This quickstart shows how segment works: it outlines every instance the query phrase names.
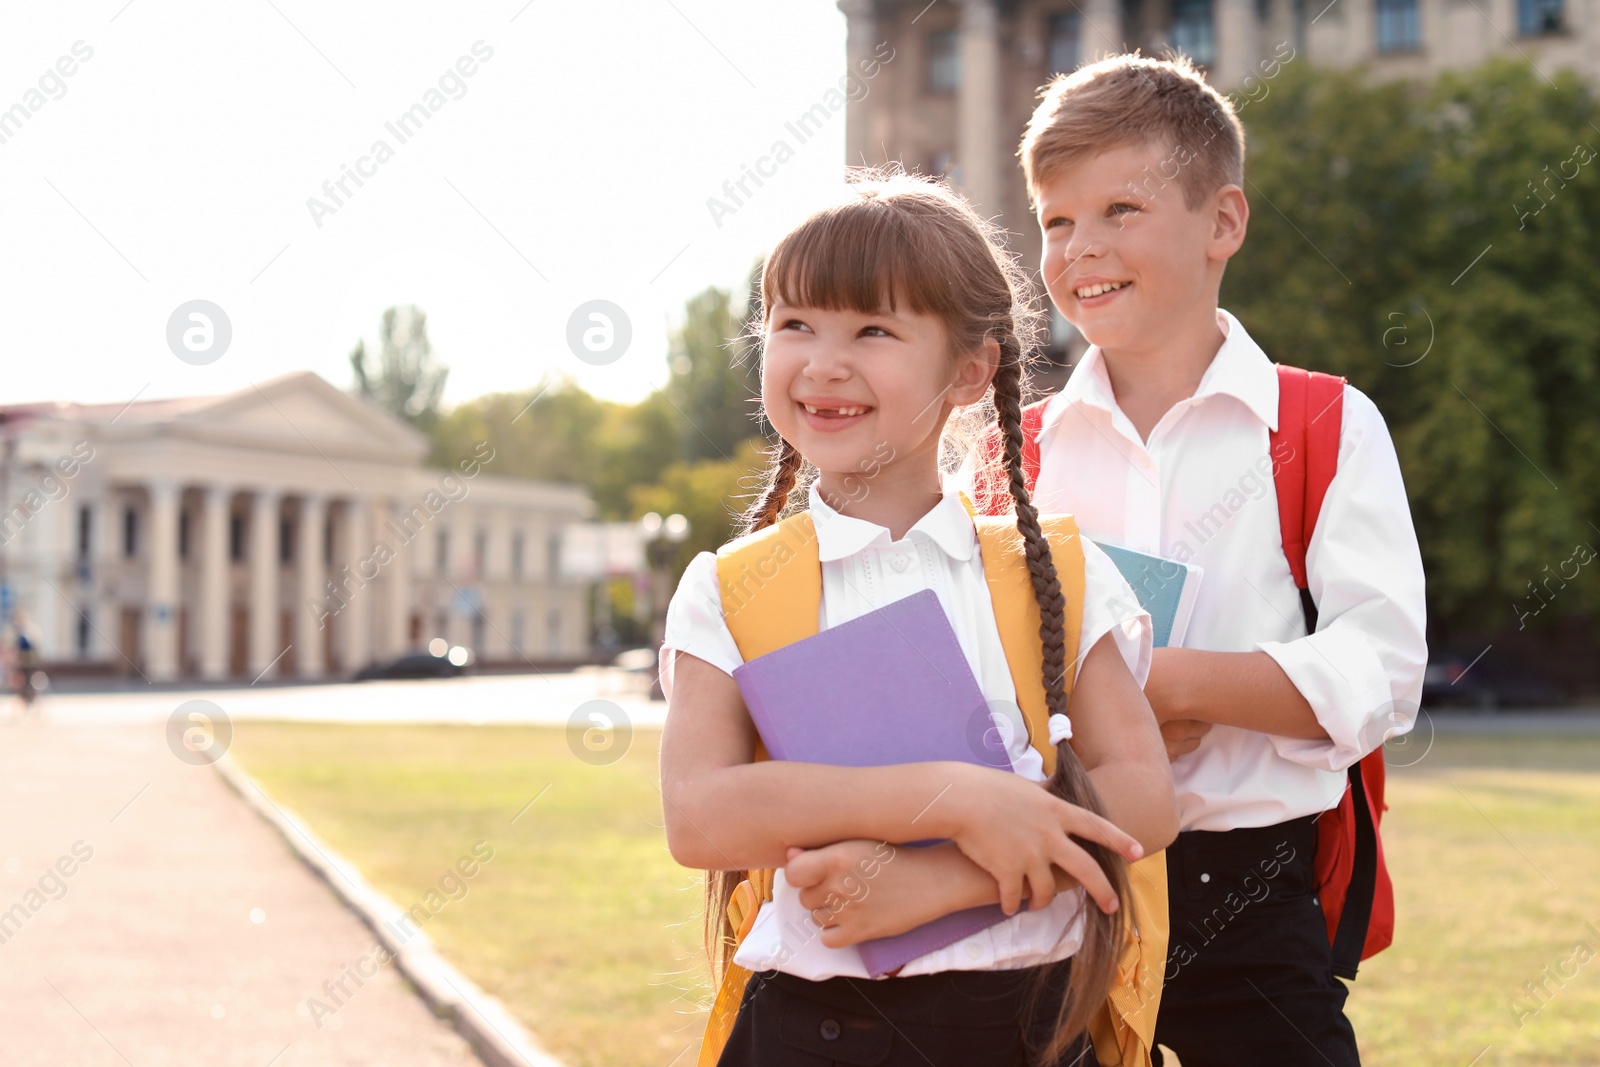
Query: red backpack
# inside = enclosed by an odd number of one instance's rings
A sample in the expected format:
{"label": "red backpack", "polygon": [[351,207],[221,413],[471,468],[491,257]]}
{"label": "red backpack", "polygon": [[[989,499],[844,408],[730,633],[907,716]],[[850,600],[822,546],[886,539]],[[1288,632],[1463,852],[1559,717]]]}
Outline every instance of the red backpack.
{"label": "red backpack", "polygon": [[[1335,974],[1353,980],[1360,962],[1391,945],[1394,926],[1393,891],[1378,830],[1384,803],[1385,765],[1381,747],[1348,768],[1348,785],[1338,805],[1319,817],[1315,870],[1319,902],[1326,920]],[[1336,471],[1342,418],[1344,378],[1277,364],[1280,392],[1278,429],[1271,434],[1271,453],[1277,460],[1275,479],[1283,547],[1299,592],[1308,634],[1316,631],[1317,609],[1307,588],[1306,553],[1328,487]],[[1030,494],[1034,489],[1040,464],[1039,436],[1046,399],[1027,406],[1022,411],[1024,475]],[[975,494],[979,507],[989,515],[1009,509],[1010,497],[1003,487],[980,486]],[[998,452],[998,439],[992,433],[984,442],[991,455]]]}

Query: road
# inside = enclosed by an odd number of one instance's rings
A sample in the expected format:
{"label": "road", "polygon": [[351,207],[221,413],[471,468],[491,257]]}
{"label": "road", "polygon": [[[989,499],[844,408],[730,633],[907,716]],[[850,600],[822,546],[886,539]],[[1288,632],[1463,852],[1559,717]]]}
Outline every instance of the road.
{"label": "road", "polygon": [[[558,725],[585,718],[589,701],[606,700],[611,718],[621,714],[635,726],[659,725],[665,720],[666,703],[649,700],[642,679],[612,670],[565,673],[469,676],[431,680],[200,688],[146,687],[94,692],[48,691],[36,705],[42,715],[59,724],[134,724],[168,719],[185,701],[204,700],[213,703],[230,719],[365,723],[524,723]],[[0,721],[17,716],[19,705],[14,697],[0,697]]]}

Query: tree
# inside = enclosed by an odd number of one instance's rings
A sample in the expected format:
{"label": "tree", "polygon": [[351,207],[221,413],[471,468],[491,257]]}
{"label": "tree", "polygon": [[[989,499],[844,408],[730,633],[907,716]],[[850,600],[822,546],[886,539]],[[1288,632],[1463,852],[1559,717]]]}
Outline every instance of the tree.
{"label": "tree", "polygon": [[756,291],[760,268],[759,262],[752,272],[745,296],[737,304],[729,290],[711,287],[693,297],[687,303],[684,322],[673,335],[669,350],[669,378],[662,392],[677,416],[678,454],[685,460],[728,459],[743,441],[761,434],[759,369],[753,345],[744,333],[750,314],[760,314]]}
{"label": "tree", "polygon": [[1600,610],[1600,573],[1573,580],[1579,546],[1600,546],[1600,488],[1591,474],[1600,441],[1600,417],[1592,401],[1600,372],[1600,162],[1600,112],[1592,90],[1569,72],[1547,83],[1524,62],[1497,59],[1476,70],[1446,73],[1433,83],[1373,82],[1366,73],[1287,68],[1242,115],[1249,137],[1250,234],[1224,276],[1223,299],[1273,358],[1345,375],[1379,404],[1396,442],[1427,571],[1430,625],[1435,637],[1589,625]]}
{"label": "tree", "polygon": [[369,369],[364,340],[359,341],[349,357],[355,375],[357,392],[387,411],[426,432],[436,424],[439,416],[438,408],[449,369],[436,362],[427,334],[425,313],[413,305],[389,308],[383,314],[380,333],[381,350],[376,369]]}

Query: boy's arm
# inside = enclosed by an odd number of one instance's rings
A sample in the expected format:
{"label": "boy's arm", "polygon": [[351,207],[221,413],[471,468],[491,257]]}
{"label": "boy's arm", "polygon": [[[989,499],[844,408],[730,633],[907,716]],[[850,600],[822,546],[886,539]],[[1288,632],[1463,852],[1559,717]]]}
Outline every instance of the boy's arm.
{"label": "boy's arm", "polygon": [[1420,555],[1395,449],[1380,412],[1360,390],[1345,388],[1339,462],[1308,549],[1307,566],[1310,593],[1319,610],[1317,633],[1288,642],[1260,642],[1254,652],[1224,653],[1179,649],[1157,650],[1146,691],[1159,720],[1221,723],[1269,733],[1280,756],[1305,764],[1340,771],[1379,746],[1388,737],[1407,732],[1414,721],[1426,662],[1424,580]]}

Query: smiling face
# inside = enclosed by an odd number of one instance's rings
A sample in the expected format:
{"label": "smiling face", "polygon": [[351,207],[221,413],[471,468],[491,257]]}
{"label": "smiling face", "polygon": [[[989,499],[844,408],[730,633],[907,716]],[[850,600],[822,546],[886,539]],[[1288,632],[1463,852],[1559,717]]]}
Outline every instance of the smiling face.
{"label": "smiling face", "polygon": [[1243,240],[1247,209],[1237,185],[1224,186],[1193,208],[1187,207],[1178,175],[1185,156],[1154,141],[1108,149],[1065,168],[1040,186],[1038,216],[1043,235],[1042,272],[1050,297],[1060,311],[1092,343],[1112,352],[1151,353],[1170,342],[1176,330],[1207,328],[1214,320],[1223,266]]}
{"label": "smiling face", "polygon": [[762,402],[774,429],[822,472],[818,487],[827,495],[848,477],[882,477],[890,471],[936,485],[939,438],[952,408],[982,399],[992,369],[980,356],[952,357],[947,328],[937,315],[913,313],[901,299],[895,313],[885,308],[875,313],[792,306],[778,299],[768,315],[762,370]]}

